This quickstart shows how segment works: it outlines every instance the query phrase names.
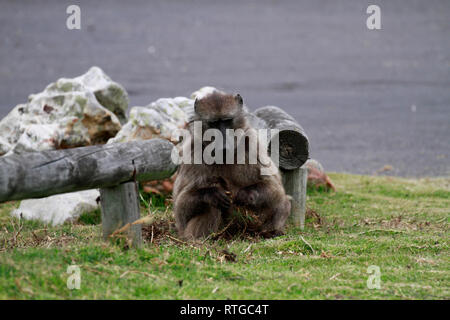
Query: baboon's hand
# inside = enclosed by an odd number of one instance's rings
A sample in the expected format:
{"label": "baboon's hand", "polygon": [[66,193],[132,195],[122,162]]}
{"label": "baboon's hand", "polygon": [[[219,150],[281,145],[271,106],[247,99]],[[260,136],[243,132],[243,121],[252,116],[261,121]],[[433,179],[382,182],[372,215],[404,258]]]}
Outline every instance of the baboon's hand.
{"label": "baboon's hand", "polygon": [[256,190],[252,189],[244,189],[246,188],[239,190],[234,200],[234,202],[238,205],[246,205],[255,206],[257,205],[258,197],[258,193]]}
{"label": "baboon's hand", "polygon": [[209,188],[205,193],[205,199],[208,203],[217,208],[221,208],[226,209],[230,208],[232,203],[231,199],[223,189],[219,188]]}

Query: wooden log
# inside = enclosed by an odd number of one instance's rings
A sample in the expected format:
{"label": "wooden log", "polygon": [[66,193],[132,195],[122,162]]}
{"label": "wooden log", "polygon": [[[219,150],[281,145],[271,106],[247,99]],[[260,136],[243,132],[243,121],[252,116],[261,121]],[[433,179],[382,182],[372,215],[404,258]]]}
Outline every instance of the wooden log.
{"label": "wooden log", "polygon": [[[140,213],[137,183],[133,181],[121,184],[116,186],[100,189],[103,237],[106,241],[110,235],[115,231],[129,223],[133,222],[140,218]],[[142,240],[142,228],[140,223],[136,225],[131,225],[126,231],[127,238],[133,247],[140,247]]]}
{"label": "wooden log", "polygon": [[[301,167],[307,160],[309,156],[309,141],[303,129],[295,120],[295,119],[279,108],[274,106],[268,106],[257,109],[254,113],[254,115],[263,120],[270,129],[279,129],[278,139],[279,137],[279,167],[286,170],[292,170]],[[260,122],[256,122],[254,119],[249,122],[257,128],[262,126]]]}
{"label": "wooden log", "polygon": [[292,196],[291,207],[291,214],[290,219],[295,226],[300,226],[301,229],[304,229],[306,209],[306,199],[307,177],[307,169],[302,167],[297,169],[289,170],[281,170],[282,177],[285,190],[288,195]]}
{"label": "wooden log", "polygon": [[93,146],[62,150],[53,150],[0,157],[0,203],[5,201],[44,197],[56,194],[98,188],[114,186],[127,181],[144,181],[161,179],[169,177],[175,172],[177,166],[172,162],[171,155],[173,144],[166,140],[160,139],[151,139],[151,140]]}

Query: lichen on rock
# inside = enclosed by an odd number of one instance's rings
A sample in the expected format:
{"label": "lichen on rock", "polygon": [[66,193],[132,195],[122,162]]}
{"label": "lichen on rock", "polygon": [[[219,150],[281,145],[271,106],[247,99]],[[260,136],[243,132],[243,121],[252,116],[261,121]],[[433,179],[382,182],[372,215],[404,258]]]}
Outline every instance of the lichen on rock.
{"label": "lichen on rock", "polygon": [[123,127],[121,131],[107,143],[124,142],[134,140],[144,140],[158,137],[170,140],[173,131],[184,126],[187,121],[185,109],[193,106],[193,100],[183,97],[178,97],[174,98],[162,98],[144,107],[138,106],[131,108],[128,122]]}
{"label": "lichen on rock", "polygon": [[92,67],[88,72],[81,76],[72,79],[62,78],[48,85],[42,92],[30,95],[27,103],[17,105],[5,118],[0,121],[0,156],[9,153],[19,153],[27,151],[38,151],[50,149],[68,148],[105,143],[109,138],[114,137],[121,128],[120,118],[125,122],[125,113],[128,107],[128,95],[123,87],[112,81],[99,67]]}

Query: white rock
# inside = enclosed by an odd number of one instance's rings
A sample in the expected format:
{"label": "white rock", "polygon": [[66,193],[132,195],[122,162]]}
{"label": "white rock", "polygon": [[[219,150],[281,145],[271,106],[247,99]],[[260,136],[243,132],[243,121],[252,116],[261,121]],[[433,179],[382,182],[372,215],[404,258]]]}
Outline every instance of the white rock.
{"label": "white rock", "polygon": [[[32,151],[41,151],[50,149],[54,149],[55,138],[58,134],[58,124],[50,124],[46,125],[38,124],[30,124],[28,127],[24,128],[23,133],[18,140],[15,145],[13,149],[15,153],[29,152]],[[36,144],[37,140],[40,143]]]}
{"label": "white rock", "polygon": [[126,114],[128,107],[128,95],[124,87],[118,83],[113,81],[98,67],[94,66],[85,74],[72,80],[68,78],[69,82],[78,81],[84,85],[88,90],[94,93],[98,101],[101,105],[114,113],[119,119],[121,123],[125,123],[127,119]]}
{"label": "white rock", "polygon": [[114,82],[98,67],[92,67],[86,74],[72,79],[62,78],[50,84],[41,93],[29,95],[28,103],[17,105],[5,118],[0,121],[0,156],[9,153],[18,153],[26,151],[35,151],[82,146],[93,144],[104,143],[122,128],[119,119],[113,111],[123,118],[128,105],[128,99],[126,91],[118,84]]}
{"label": "white rock", "polygon": [[18,217],[22,216],[24,219],[31,220],[39,220],[45,223],[56,225],[62,224],[66,221],[75,219],[83,213],[93,211],[99,207],[96,201],[100,194],[98,190],[88,190],[79,192],[69,193],[51,196],[46,198],[38,199],[23,200],[18,209],[12,210],[11,215]]}
{"label": "white rock", "polygon": [[0,155],[7,153],[12,147],[7,140],[0,136]]}
{"label": "white rock", "polygon": [[176,143],[176,139],[172,139],[172,134],[176,129],[184,127],[192,115],[195,98],[202,97],[217,90],[212,87],[204,87],[192,93],[191,98],[184,97],[162,98],[157,100],[144,107],[138,106],[131,108],[128,122],[123,126],[121,131],[107,142],[110,143],[124,142],[134,140],[144,140],[158,137],[170,140]]}

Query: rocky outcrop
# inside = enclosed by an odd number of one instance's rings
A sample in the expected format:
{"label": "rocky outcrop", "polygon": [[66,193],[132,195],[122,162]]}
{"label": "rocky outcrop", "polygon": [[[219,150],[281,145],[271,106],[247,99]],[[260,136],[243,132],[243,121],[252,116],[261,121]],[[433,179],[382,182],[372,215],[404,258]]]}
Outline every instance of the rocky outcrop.
{"label": "rocky outcrop", "polygon": [[88,145],[106,143],[109,138],[114,137],[121,128],[120,120],[125,121],[125,114],[128,107],[128,97],[124,88],[113,81],[98,67],[92,67],[88,72],[81,76],[72,79],[62,78],[50,84],[40,93],[30,95],[27,103],[17,105],[7,116],[0,121],[0,156],[10,153],[20,153],[28,151],[39,151],[51,149],[69,148]]}
{"label": "rocky outcrop", "polygon": [[144,107],[138,106],[131,108],[128,122],[123,127],[119,133],[107,143],[124,142],[134,140],[144,140],[158,137],[170,140],[174,130],[184,127],[188,119],[188,111],[193,108],[194,100],[184,97],[178,97],[174,98],[162,98],[155,101]]}

